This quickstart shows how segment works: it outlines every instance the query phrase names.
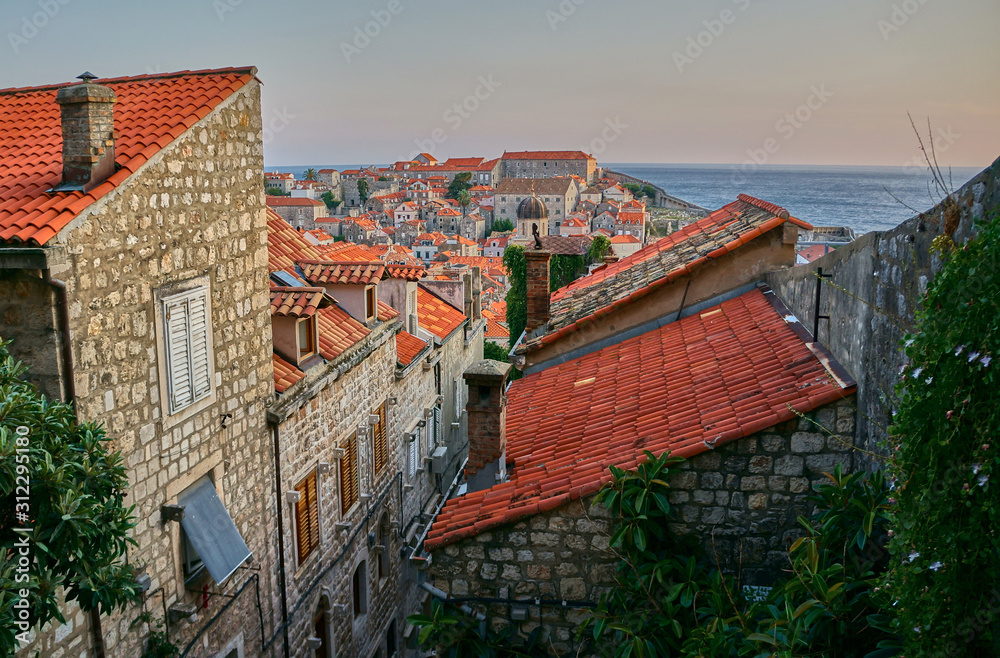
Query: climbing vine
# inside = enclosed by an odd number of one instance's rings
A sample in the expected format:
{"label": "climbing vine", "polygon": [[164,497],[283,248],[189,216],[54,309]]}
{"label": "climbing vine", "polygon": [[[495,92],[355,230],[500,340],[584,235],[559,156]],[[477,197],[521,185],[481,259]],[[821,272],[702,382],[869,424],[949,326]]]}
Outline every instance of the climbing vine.
{"label": "climbing vine", "polygon": [[904,636],[907,655],[1000,656],[1000,447],[1000,373],[1000,221],[996,217],[979,224],[979,236],[959,248],[945,235],[935,240],[934,249],[944,264],[931,282],[917,316],[916,332],[905,337],[904,348],[909,361],[898,389],[900,406],[890,431],[890,446],[899,508],[892,541],[893,565],[889,586],[897,603],[894,607],[896,629]]}

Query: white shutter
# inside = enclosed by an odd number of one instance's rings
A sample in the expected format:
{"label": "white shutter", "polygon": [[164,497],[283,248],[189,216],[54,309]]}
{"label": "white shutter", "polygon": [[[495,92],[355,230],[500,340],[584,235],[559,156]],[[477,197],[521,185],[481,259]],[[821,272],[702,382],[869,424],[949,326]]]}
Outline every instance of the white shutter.
{"label": "white shutter", "polygon": [[455,390],[454,399],[455,415],[456,419],[461,419],[463,407],[462,396],[463,382],[461,378],[455,378]]}
{"label": "white shutter", "polygon": [[200,399],[209,393],[211,389],[210,359],[208,334],[210,322],[208,316],[207,291],[202,291],[199,295],[192,297],[189,301],[189,306],[192,365],[191,369],[194,392],[194,400]]}
{"label": "white shutter", "polygon": [[207,289],[203,288],[167,299],[163,301],[167,360],[167,379],[171,413],[175,413],[184,407],[209,395],[212,389],[211,376],[210,323],[207,294]]}
{"label": "white shutter", "polygon": [[440,444],[441,409],[439,405],[433,408],[432,421],[432,431],[428,433],[428,439],[429,447],[428,454],[430,454],[436,446]]}
{"label": "white shutter", "polygon": [[408,477],[412,478],[415,474],[416,470],[416,466],[419,459],[419,433],[409,441],[408,450]]}
{"label": "white shutter", "polygon": [[189,313],[187,299],[165,302],[164,307],[166,334],[168,381],[171,411],[173,412],[191,402],[192,396],[188,318]]}

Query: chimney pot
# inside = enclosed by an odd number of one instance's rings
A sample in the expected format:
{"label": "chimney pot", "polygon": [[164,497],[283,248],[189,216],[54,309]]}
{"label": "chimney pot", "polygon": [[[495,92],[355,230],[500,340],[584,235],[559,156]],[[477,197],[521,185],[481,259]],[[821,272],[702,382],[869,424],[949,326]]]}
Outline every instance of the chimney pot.
{"label": "chimney pot", "polygon": [[115,172],[115,133],[113,107],[117,99],[113,89],[91,82],[97,78],[88,71],[78,77],[81,83],[60,88],[56,96],[56,103],[60,105],[63,146],[63,171],[61,183],[51,191],[89,191],[109,178]]}

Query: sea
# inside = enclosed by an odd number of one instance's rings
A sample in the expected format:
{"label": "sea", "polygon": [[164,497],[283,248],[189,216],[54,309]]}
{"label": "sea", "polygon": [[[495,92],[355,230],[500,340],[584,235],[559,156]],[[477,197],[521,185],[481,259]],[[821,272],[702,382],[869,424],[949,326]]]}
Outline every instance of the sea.
{"label": "sea", "polygon": [[[767,165],[746,169],[738,165],[601,163],[606,168],[633,176],[662,187],[667,193],[712,211],[732,201],[742,192],[785,207],[790,214],[815,225],[851,227],[858,235],[872,231],[889,229],[920,212],[931,208],[941,201],[943,195],[934,187],[929,170],[921,167],[831,166],[797,166]],[[962,167],[942,170],[951,190],[956,190],[980,172],[979,168]],[[298,179],[309,166],[267,168],[267,170],[294,173]],[[361,165],[311,165],[312,168],[356,169]]]}

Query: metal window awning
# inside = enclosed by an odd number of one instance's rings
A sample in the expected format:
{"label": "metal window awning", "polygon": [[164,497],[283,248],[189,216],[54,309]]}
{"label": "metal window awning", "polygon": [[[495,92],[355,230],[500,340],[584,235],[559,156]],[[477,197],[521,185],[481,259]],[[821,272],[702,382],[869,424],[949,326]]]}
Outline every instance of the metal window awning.
{"label": "metal window awning", "polygon": [[219,497],[211,480],[207,476],[179,496],[178,503],[184,507],[184,515],[181,524],[189,540],[209,573],[217,584],[221,584],[241,565],[252,555],[247,545]]}

